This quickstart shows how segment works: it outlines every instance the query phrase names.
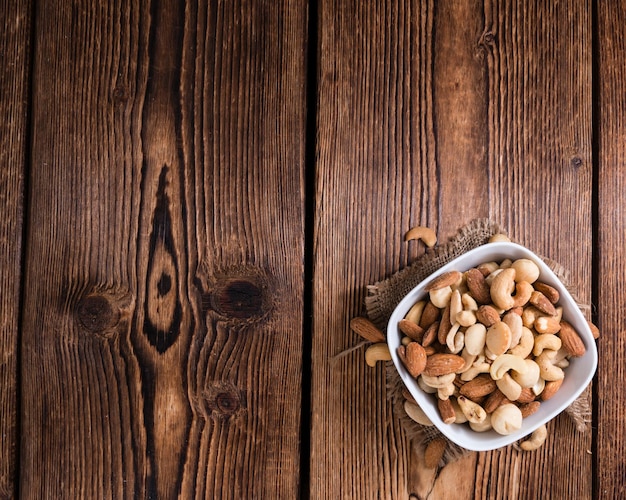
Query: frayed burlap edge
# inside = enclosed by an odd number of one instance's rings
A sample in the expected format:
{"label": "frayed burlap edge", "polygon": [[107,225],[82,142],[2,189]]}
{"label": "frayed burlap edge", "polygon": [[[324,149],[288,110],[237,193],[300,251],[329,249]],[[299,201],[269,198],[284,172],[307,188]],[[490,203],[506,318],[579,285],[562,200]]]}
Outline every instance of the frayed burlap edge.
{"label": "frayed burlap edge", "polygon": [[[367,287],[368,295],[365,300],[368,317],[385,332],[388,319],[399,302],[407,293],[439,268],[468,251],[486,243],[495,233],[507,234],[499,225],[487,219],[476,219],[460,229],[448,242],[428,250],[408,267],[396,273],[387,279]],[[387,398],[391,401],[394,414],[398,417],[409,440],[418,447],[424,447],[433,439],[443,437],[448,443],[440,465],[445,465],[462,457],[469,451],[449,441],[434,426],[428,427],[418,424],[409,417],[404,410],[405,399],[402,393],[405,387],[392,362],[386,362],[386,388]],[[565,410],[579,432],[587,432],[591,419],[591,409],[590,390],[588,386],[583,393]],[[584,315],[589,319],[591,307],[577,300],[575,292],[569,283],[569,273],[557,262],[547,259],[543,259],[563,283],[576,301]]]}

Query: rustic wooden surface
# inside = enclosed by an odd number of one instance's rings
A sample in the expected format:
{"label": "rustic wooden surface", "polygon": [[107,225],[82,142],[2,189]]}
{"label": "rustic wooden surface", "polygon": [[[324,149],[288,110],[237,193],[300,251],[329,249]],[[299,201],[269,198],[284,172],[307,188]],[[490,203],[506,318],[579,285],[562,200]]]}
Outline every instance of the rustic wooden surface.
{"label": "rustic wooden surface", "polygon": [[28,156],[29,66],[31,17],[29,2],[4,2],[0,10],[0,22],[3,27],[0,37],[0,132],[0,499],[10,498],[14,492],[17,467],[19,433],[18,368],[18,327],[20,316],[23,225],[23,200],[26,164]]}
{"label": "rustic wooden surface", "polygon": [[306,39],[306,6],[300,2],[201,4],[124,2],[104,3],[85,1],[64,9],[53,3],[37,6],[33,79],[33,139],[30,171],[29,222],[22,347],[20,493],[24,498],[172,498],[176,496],[291,498],[299,493],[302,341]]}
{"label": "rustic wooden surface", "polygon": [[597,431],[595,455],[597,460],[595,464],[598,495],[602,498],[626,498],[626,462],[623,451],[626,446],[626,423],[624,413],[626,406],[626,393],[623,386],[626,360],[626,315],[621,305],[624,294],[624,281],[626,261],[624,246],[624,236],[626,232],[626,201],[624,196],[626,165],[626,106],[624,99],[626,88],[626,46],[623,21],[626,17],[626,3],[602,0],[598,2],[597,87],[598,106],[596,120],[598,179],[596,204],[598,212],[597,229],[596,287],[597,321],[603,332],[603,339],[598,346],[600,360],[597,381],[596,427]]}
{"label": "rustic wooden surface", "polygon": [[[460,498],[618,498],[625,497],[624,426],[623,353],[623,221],[625,2],[567,0],[559,2],[448,0],[265,2],[78,2],[71,4],[3,2],[0,15],[6,27],[0,38],[0,106],[4,119],[0,131],[0,318],[0,498]],[[403,243],[403,232],[417,223],[435,228],[441,241],[476,217],[489,217],[508,229],[513,238],[568,268],[581,301],[591,303],[602,332],[599,372],[595,382],[593,432],[579,434],[565,415],[550,424],[550,438],[539,452],[523,453],[510,449],[471,454],[439,470],[426,470],[420,450],[409,440],[386,400],[384,367],[366,367],[362,348],[336,360],[335,355],[360,341],[348,328],[349,319],[364,312],[365,287],[410,264],[424,249],[419,243]]]}
{"label": "rustic wooden surface", "polygon": [[401,242],[405,230],[420,223],[436,228],[442,240],[473,218],[487,216],[505,226],[516,240],[570,268],[582,301],[590,301],[592,248],[591,73],[591,4],[565,1],[554,7],[539,7],[533,2],[518,4],[440,1],[398,3],[376,8],[362,2],[320,2],[320,50],[317,215],[319,222],[316,240],[313,365],[312,498],[376,498],[384,491],[394,498],[462,498],[538,498],[561,498],[575,492],[580,499],[592,495],[591,433],[578,435],[569,421],[560,417],[552,426],[551,439],[539,454],[523,454],[511,449],[472,455],[437,475],[412,471],[416,466],[411,449],[385,401],[384,371],[365,367],[362,350],[334,363],[331,356],[359,341],[347,326],[351,316],[362,314],[365,287],[407,265],[420,246]]}

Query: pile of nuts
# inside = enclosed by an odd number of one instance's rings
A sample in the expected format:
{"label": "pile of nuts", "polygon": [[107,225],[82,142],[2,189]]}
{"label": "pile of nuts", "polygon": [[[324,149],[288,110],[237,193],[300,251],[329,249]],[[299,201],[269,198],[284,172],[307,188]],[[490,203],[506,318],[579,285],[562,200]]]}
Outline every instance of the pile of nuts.
{"label": "pile of nuts", "polygon": [[[586,349],[578,333],[562,316],[558,290],[539,280],[540,268],[530,259],[507,260],[500,262],[487,262],[464,272],[452,271],[441,274],[426,286],[428,296],[414,304],[398,325],[403,337],[397,354],[423,391],[435,395],[442,420],[446,423],[468,424],[474,431],[481,432],[492,429],[502,435],[510,434],[521,428],[523,418],[537,412],[542,401],[552,398],[562,384],[570,358],[582,356]],[[427,423],[419,407],[409,400],[405,406],[407,413],[420,423]]]}

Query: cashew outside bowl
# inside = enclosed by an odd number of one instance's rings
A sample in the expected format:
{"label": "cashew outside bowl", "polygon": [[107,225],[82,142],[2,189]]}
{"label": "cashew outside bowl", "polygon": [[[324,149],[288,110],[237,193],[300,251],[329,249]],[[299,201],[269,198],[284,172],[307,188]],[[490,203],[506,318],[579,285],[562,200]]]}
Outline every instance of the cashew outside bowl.
{"label": "cashew outside bowl", "polygon": [[520,444],[520,448],[526,451],[532,451],[536,450],[541,447],[546,440],[547,436],[547,429],[545,424],[539,427],[533,432],[528,440],[524,441]]}

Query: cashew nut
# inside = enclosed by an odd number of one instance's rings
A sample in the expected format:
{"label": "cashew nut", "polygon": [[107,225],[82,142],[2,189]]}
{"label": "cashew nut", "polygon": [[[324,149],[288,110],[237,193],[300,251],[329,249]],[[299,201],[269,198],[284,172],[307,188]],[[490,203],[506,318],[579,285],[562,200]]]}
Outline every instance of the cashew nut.
{"label": "cashew nut", "polygon": [[430,300],[433,304],[440,309],[444,309],[449,303],[452,295],[452,290],[450,286],[446,286],[436,290],[432,290],[429,292]]}
{"label": "cashew nut", "polygon": [[424,309],[426,305],[426,300],[420,300],[414,304],[405,316],[405,320],[406,319],[415,323],[419,325]]}
{"label": "cashew nut", "polygon": [[522,316],[523,325],[529,328],[533,328],[535,323],[536,319],[542,316],[546,315],[533,306],[528,306],[523,309]]}
{"label": "cashew nut", "polygon": [[522,372],[517,371],[513,371],[511,374],[512,378],[523,388],[530,388],[534,386],[539,381],[540,377],[540,371],[539,367],[535,361],[529,359],[525,359],[524,362],[526,366],[526,371]]}
{"label": "cashew nut", "polygon": [[520,444],[520,448],[526,451],[532,451],[537,449],[541,447],[545,441],[547,437],[547,429],[545,425],[541,425],[532,433],[530,438]]}
{"label": "cashew nut", "polygon": [[501,262],[499,266],[501,269],[505,269],[510,268],[512,264],[512,260],[508,258],[507,258],[502,261]]}
{"label": "cashew nut", "polygon": [[516,346],[519,342],[521,338],[523,325],[522,321],[521,316],[513,312],[509,312],[501,319],[509,328],[511,332],[511,343],[509,349]]}
{"label": "cashew nut", "polygon": [[455,393],[456,387],[453,383],[451,383],[446,386],[437,389],[437,395],[438,399],[442,400],[446,400]]}
{"label": "cashew nut", "polygon": [[434,394],[437,392],[437,388],[434,388],[426,384],[423,379],[423,374],[417,378],[417,383],[421,390],[428,394]]}
{"label": "cashew nut", "polygon": [[456,315],[456,320],[460,325],[464,327],[468,327],[474,325],[477,320],[475,312],[470,310],[464,310]]}
{"label": "cashew nut", "polygon": [[469,369],[463,372],[460,377],[462,381],[466,382],[472,380],[478,375],[482,373],[489,373],[490,368],[490,364],[485,361],[485,357],[481,355],[478,358]]}
{"label": "cashew nut", "polygon": [[410,229],[405,235],[405,241],[413,240],[418,239],[422,240],[425,245],[429,247],[433,247],[436,244],[437,238],[435,231],[433,229],[423,226],[417,226]]}
{"label": "cashew nut", "polygon": [[557,351],[553,350],[545,349],[540,355],[535,358],[536,363],[539,365],[541,378],[547,381],[556,381],[564,378],[564,373],[562,369],[553,364],[557,354]]}
{"label": "cashew nut", "polygon": [[446,344],[451,353],[456,354],[462,350],[464,346],[464,332],[459,330],[461,324],[457,323],[454,323],[448,333],[446,337]]}
{"label": "cashew nut", "polygon": [[509,354],[502,354],[495,359],[491,365],[490,370],[491,378],[497,381],[503,377],[510,369],[523,374],[528,370],[528,366],[523,358]]}
{"label": "cashew nut", "polygon": [[512,294],[515,288],[515,269],[508,268],[503,270],[494,277],[492,284],[491,282],[490,292],[493,303],[499,308],[506,310],[513,308],[514,301]]}
{"label": "cashew nut", "polygon": [[495,431],[503,435],[507,435],[521,429],[523,417],[520,410],[515,404],[508,403],[498,407],[491,415],[491,423]]}
{"label": "cashew nut", "polygon": [[540,272],[539,268],[536,263],[529,259],[522,258],[518,259],[512,263],[511,267],[516,270],[516,282],[525,281],[532,284],[539,278]]}
{"label": "cashew nut", "polygon": [[434,424],[432,422],[420,407],[416,404],[407,400],[404,403],[404,408],[405,412],[411,419],[420,424],[424,426],[431,426]]}
{"label": "cashew nut", "polygon": [[534,336],[531,330],[523,325],[522,330],[522,334],[518,345],[514,347],[509,350],[509,354],[517,356],[521,358],[526,358],[532,351],[534,344]]}
{"label": "cashew nut", "polygon": [[470,428],[476,432],[484,432],[488,431],[492,429],[491,419],[491,415],[487,413],[485,420],[482,422],[477,423],[475,422],[469,422],[469,424]]}
{"label": "cashew nut", "polygon": [[461,297],[462,303],[465,310],[473,311],[477,311],[479,306],[475,299],[468,293],[463,293]]}
{"label": "cashew nut", "polygon": [[495,271],[499,269],[499,267],[498,263],[494,261],[490,261],[479,265],[477,268],[483,275],[483,276],[487,276]]}
{"label": "cashew nut", "polygon": [[368,348],[365,352],[365,360],[368,366],[374,367],[378,361],[387,361],[391,360],[391,355],[387,343],[375,343],[368,347]]}
{"label": "cashew nut", "polygon": [[534,356],[538,356],[546,349],[557,351],[561,348],[562,343],[560,338],[553,334],[540,334],[535,337],[533,352]]}
{"label": "cashew nut", "polygon": [[469,422],[480,423],[485,420],[487,415],[484,409],[478,404],[470,400],[463,396],[459,396],[457,399],[459,406]]}
{"label": "cashew nut", "polygon": [[455,414],[455,423],[459,424],[464,423],[468,421],[466,416],[465,415],[462,411],[456,399],[451,397],[450,401],[454,410]]}
{"label": "cashew nut", "polygon": [[500,242],[509,242],[511,241],[509,237],[505,234],[501,233],[496,233],[490,237],[488,241],[489,243]]}
{"label": "cashew nut", "polygon": [[485,347],[484,350],[484,354],[487,359],[491,361],[495,360],[498,356],[489,350],[488,347]]}
{"label": "cashew nut", "polygon": [[461,355],[465,362],[464,366],[461,369],[456,372],[460,374],[461,374],[465,372],[471,368],[473,364],[477,357],[477,355],[470,354],[467,349],[467,347],[466,347],[462,350]]}
{"label": "cashew nut", "polygon": [[485,277],[485,283],[491,287],[495,278],[504,270],[498,267],[497,267]]}
{"label": "cashew nut", "polygon": [[459,290],[453,290],[450,297],[450,314],[451,322],[456,321],[456,316],[463,310],[463,306],[461,296]]}
{"label": "cashew nut", "polygon": [[513,379],[509,373],[505,373],[501,379],[495,381],[498,388],[510,401],[518,400],[522,392],[522,387]]}
{"label": "cashew nut", "polygon": [[465,330],[465,348],[469,354],[478,355],[482,352],[485,345],[487,329],[482,323],[476,323]]}
{"label": "cashew nut", "polygon": [[534,290],[531,284],[526,281],[521,281],[516,284],[515,290],[516,292],[513,298],[513,307],[520,307],[525,306],[528,302]]}
{"label": "cashew nut", "polygon": [[419,376],[425,384],[433,388],[438,389],[452,384],[457,374],[453,373],[439,376],[430,376],[423,373]]}
{"label": "cashew nut", "polygon": [[543,391],[545,387],[545,380],[540,377],[537,381],[531,388],[532,391],[535,395],[536,396],[540,395]]}
{"label": "cashew nut", "polygon": [[490,352],[497,356],[506,352],[509,348],[511,344],[511,331],[508,325],[502,321],[494,324],[487,330],[486,337],[486,345]]}

